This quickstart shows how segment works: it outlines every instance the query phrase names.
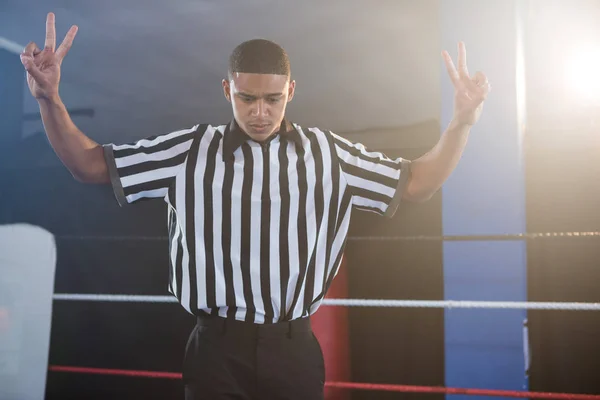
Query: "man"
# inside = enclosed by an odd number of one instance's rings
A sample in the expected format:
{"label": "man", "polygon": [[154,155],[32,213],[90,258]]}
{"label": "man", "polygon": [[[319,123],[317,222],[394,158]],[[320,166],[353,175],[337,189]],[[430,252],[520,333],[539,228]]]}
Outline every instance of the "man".
{"label": "man", "polygon": [[21,56],[32,95],[38,100],[46,132],[57,155],[78,181],[89,183],[112,183],[116,198],[121,206],[151,198],[163,198],[168,205],[171,275],[169,290],[186,310],[197,317],[197,325],[190,336],[184,358],[183,375],[186,399],[319,399],[323,396],[324,368],[320,347],[311,331],[309,318],[319,307],[339,267],[352,209],[361,209],[392,217],[400,201],[426,201],[439,189],[459,161],[472,125],[477,121],[490,86],[481,72],[470,78],[467,70],[464,44],[459,44],[458,72],[447,52],[442,53],[456,91],[454,118],[433,150],[411,162],[367,151],[362,145],[352,143],[327,130],[304,128],[285,119],[285,111],[295,92],[287,54],[278,44],[265,40],[251,40],[238,45],[230,57],[228,76],[222,83],[225,97],[231,103],[234,119],[227,125],[198,124],[193,127],[123,145],[99,145],[84,135],[72,122],[58,94],[61,64],[71,46],[78,27],[72,26],[62,44],[55,50],[54,14],[48,14],[44,50],[29,42]]}

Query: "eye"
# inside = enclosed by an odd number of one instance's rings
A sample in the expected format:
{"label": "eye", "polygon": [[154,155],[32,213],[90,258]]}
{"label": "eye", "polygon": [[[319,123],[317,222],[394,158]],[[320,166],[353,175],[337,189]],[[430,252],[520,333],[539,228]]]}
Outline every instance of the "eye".
{"label": "eye", "polygon": [[279,98],[269,98],[266,100],[270,103],[276,103],[281,99]]}

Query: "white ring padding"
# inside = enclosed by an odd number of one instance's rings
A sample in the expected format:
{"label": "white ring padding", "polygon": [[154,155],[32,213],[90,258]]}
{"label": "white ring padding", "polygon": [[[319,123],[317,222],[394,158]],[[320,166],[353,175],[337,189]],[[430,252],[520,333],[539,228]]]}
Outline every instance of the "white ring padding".
{"label": "white ring padding", "polygon": [[[600,311],[600,303],[564,302],[520,302],[498,301],[461,301],[451,300],[439,301],[417,300],[394,300],[372,299],[325,299],[321,304],[329,306],[368,307],[394,307],[417,308],[436,308],[455,309],[459,308],[478,309],[513,309],[544,310],[575,310]],[[177,298],[170,296],[134,295],[94,294],[54,294],[54,300],[75,301],[118,302],[178,303]]]}

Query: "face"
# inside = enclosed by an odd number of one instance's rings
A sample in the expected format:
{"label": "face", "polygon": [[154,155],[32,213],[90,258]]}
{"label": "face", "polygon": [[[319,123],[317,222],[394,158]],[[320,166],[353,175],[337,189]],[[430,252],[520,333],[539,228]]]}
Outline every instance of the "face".
{"label": "face", "polygon": [[225,96],[232,105],[234,117],[241,129],[249,135],[252,139],[260,142],[268,138],[278,130],[285,115],[287,103],[292,100],[295,87],[295,81],[289,81],[288,76],[271,74],[235,73],[230,80],[223,80],[223,87]]}

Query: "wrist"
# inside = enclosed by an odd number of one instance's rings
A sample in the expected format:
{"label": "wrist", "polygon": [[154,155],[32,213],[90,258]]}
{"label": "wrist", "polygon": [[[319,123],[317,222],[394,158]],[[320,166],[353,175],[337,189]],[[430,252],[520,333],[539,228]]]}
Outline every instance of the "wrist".
{"label": "wrist", "polygon": [[468,134],[472,126],[469,124],[461,121],[456,118],[453,118],[450,122],[448,128],[449,131],[453,131],[454,132]]}
{"label": "wrist", "polygon": [[38,103],[40,106],[53,107],[59,106],[62,105],[62,101],[58,93],[50,96],[37,98]]}

